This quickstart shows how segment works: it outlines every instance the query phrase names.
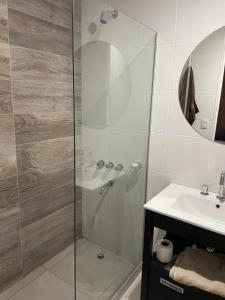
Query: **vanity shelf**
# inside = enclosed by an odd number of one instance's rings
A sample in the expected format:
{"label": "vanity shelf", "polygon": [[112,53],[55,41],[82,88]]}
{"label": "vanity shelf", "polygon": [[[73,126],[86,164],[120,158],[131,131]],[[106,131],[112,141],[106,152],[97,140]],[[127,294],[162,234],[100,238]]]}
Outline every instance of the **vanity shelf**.
{"label": "vanity shelf", "polygon": [[[218,251],[225,252],[225,240],[224,236],[214,232],[195,226],[146,209],[145,220],[144,250],[143,257],[142,284],[141,296],[141,300],[162,300],[160,299],[175,300],[181,299],[190,300],[220,300],[225,299],[192,287],[184,286],[174,281],[169,278],[169,271],[165,269],[165,265],[157,261],[157,260],[152,253],[153,243],[153,232],[155,227],[164,230],[168,233],[189,241],[194,244],[199,244],[200,241],[203,246],[210,246],[216,248]],[[171,284],[175,289],[175,290],[171,288]],[[183,294],[179,291],[184,291]]]}
{"label": "vanity shelf", "polygon": [[151,300],[165,300],[163,299],[172,300],[186,299],[191,300],[220,300],[225,299],[214,295],[210,294],[198,289],[191,287],[185,286],[172,280],[169,276],[169,271],[165,268],[165,264],[160,263],[155,257],[152,258],[150,269],[151,275],[151,279],[149,287],[149,294],[148,299]]}

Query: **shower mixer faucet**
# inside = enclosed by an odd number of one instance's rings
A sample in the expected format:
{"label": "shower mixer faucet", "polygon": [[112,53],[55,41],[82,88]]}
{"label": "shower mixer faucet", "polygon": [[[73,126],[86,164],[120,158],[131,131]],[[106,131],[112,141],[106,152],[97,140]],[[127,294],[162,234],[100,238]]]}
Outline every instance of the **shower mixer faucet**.
{"label": "shower mixer faucet", "polygon": [[96,165],[97,167],[97,169],[102,169],[105,165],[105,161],[103,160],[99,160],[101,161],[98,161]]}
{"label": "shower mixer faucet", "polygon": [[113,169],[114,167],[114,163],[113,162],[109,162],[106,164],[106,168],[109,169]]}

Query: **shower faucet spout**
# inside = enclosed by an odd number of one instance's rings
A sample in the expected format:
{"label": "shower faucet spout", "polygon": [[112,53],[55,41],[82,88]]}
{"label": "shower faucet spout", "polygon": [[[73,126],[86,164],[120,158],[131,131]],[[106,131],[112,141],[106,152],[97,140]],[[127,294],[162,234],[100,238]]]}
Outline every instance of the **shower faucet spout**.
{"label": "shower faucet spout", "polygon": [[109,180],[106,184],[104,184],[100,190],[100,191],[99,193],[102,197],[105,192],[106,191],[114,185],[114,181],[113,180]]}

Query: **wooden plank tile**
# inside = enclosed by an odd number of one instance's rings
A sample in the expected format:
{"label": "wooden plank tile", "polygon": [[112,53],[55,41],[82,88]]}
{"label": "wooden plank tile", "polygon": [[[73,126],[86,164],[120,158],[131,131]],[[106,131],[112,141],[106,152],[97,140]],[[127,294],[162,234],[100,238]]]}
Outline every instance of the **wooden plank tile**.
{"label": "wooden plank tile", "polygon": [[73,165],[67,167],[63,169],[61,165],[53,168],[47,172],[29,171],[18,175],[19,187],[19,197],[22,202],[28,199],[39,195],[48,191],[53,190],[57,187],[65,185],[73,182],[73,177],[74,173],[73,169]]}
{"label": "wooden plank tile", "polygon": [[66,247],[73,243],[74,239],[74,209],[73,204],[61,209],[47,217],[42,219],[23,228],[22,231],[24,272],[27,273],[34,269],[61,251]]}
{"label": "wooden plank tile", "polygon": [[74,184],[72,183],[67,185],[63,186],[42,194],[36,197],[30,199],[26,201],[22,201],[21,206],[21,216],[22,228],[41,219],[66,206],[74,202]]}
{"label": "wooden plank tile", "polygon": [[18,204],[18,200],[17,181],[17,177],[15,176],[13,177],[1,180],[0,183],[0,210],[13,207]]}
{"label": "wooden plank tile", "polygon": [[6,80],[10,81],[11,80],[10,75],[10,64],[9,55],[10,57],[9,50],[9,45],[5,43],[0,43],[0,80]]}
{"label": "wooden plank tile", "polygon": [[3,147],[1,145],[0,150],[0,180],[2,180],[6,178],[12,177],[16,175],[16,151],[15,146],[9,146]]}
{"label": "wooden plank tile", "polygon": [[[73,63],[71,58],[54,54],[52,53],[36,50],[19,47],[11,46],[11,63],[12,79],[14,80],[29,81],[33,80],[44,81],[48,81],[61,82],[65,81],[72,83],[72,71]],[[69,87],[65,86],[65,90]],[[57,87],[57,84],[54,85]]]}
{"label": "wooden plank tile", "polygon": [[37,18],[11,9],[9,9],[9,36],[10,44],[27,48],[36,49],[46,51],[65,56],[72,57],[72,30]]}
{"label": "wooden plank tile", "polygon": [[18,172],[21,173],[31,170],[36,170],[40,172],[45,172],[52,168],[56,165],[61,165],[65,167],[67,166],[73,165],[73,155],[74,157],[73,148],[73,137],[68,137],[66,138],[62,138],[58,139],[32,143],[28,143],[17,146],[17,150]]}
{"label": "wooden plank tile", "polygon": [[22,263],[21,246],[20,235],[19,231],[17,231],[10,234],[9,234],[3,238],[0,238],[0,291],[1,291],[9,286],[22,277]]}
{"label": "wooden plank tile", "polygon": [[0,149],[3,147],[11,146],[15,145],[15,135],[14,130],[15,132],[14,125],[14,119],[12,114],[5,114],[0,116]]}
{"label": "wooden plank tile", "polygon": [[16,138],[16,143],[20,144],[28,142],[32,142],[52,139],[69,136],[73,136],[73,119],[72,112],[59,112],[55,113],[47,113],[25,114],[15,114]]}
{"label": "wooden plank tile", "polygon": [[7,4],[6,0],[0,0],[0,43],[8,43],[8,17]]}
{"label": "wooden plank tile", "polygon": [[19,216],[19,207],[15,207],[9,209],[1,210],[0,213],[0,237],[3,237],[12,232],[18,231],[20,227]]}
{"label": "wooden plank tile", "polygon": [[7,178],[12,177],[16,175],[16,150],[15,145],[14,126],[14,122],[13,115],[9,114],[7,115],[3,114],[0,118],[0,180]]}
{"label": "wooden plank tile", "polygon": [[48,21],[61,25],[69,27],[72,27],[72,0],[38,0],[40,1],[34,0],[8,0],[8,4],[10,8],[38,17],[45,19]]}
{"label": "wooden plank tile", "polygon": [[4,80],[0,80],[0,114],[5,114],[12,113],[12,103],[11,86],[11,82],[9,81]]}
{"label": "wooden plank tile", "polygon": [[68,111],[72,112],[73,110],[72,82],[46,81],[28,81],[13,81],[12,85],[13,91],[13,95],[14,107],[15,113],[22,113],[47,112]]}

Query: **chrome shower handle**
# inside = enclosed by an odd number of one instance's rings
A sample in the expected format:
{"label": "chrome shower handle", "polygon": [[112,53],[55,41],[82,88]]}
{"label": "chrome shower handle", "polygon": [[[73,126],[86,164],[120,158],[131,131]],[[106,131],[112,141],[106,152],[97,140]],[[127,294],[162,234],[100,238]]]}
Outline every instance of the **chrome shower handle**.
{"label": "chrome shower handle", "polygon": [[96,165],[98,169],[102,169],[105,165],[105,161],[103,160],[99,160],[101,161],[98,161]]}
{"label": "chrome shower handle", "polygon": [[114,167],[114,163],[113,162],[109,162],[106,164],[106,168],[109,169],[113,169]]}

